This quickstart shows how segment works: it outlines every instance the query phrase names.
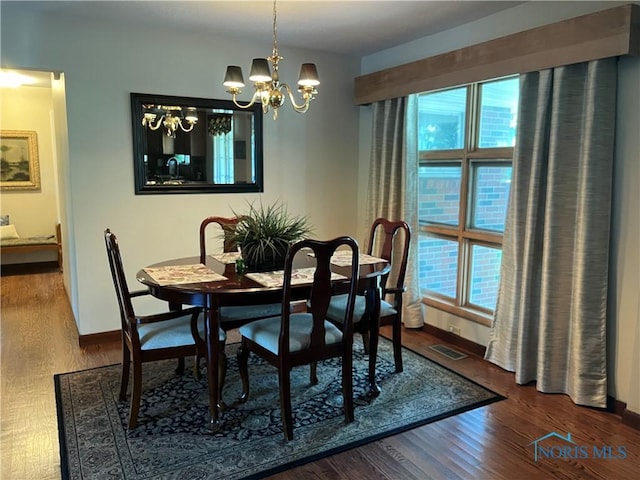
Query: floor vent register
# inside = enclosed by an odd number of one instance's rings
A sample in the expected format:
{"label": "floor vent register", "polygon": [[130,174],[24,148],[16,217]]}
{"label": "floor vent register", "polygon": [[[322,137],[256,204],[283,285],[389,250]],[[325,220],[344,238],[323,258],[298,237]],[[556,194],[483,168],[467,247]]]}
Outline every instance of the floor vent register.
{"label": "floor vent register", "polygon": [[445,356],[450,359],[454,360],[458,360],[467,357],[467,355],[453,349],[444,345],[437,344],[439,345],[433,345],[429,347],[431,349]]}

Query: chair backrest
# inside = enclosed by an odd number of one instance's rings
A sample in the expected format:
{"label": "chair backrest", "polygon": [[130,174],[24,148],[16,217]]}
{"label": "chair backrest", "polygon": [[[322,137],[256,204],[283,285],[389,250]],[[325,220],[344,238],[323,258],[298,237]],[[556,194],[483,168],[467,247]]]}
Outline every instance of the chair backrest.
{"label": "chair backrest", "polygon": [[135,316],[130,293],[126,279],[116,236],[107,228],[104,233],[106,248],[111,272],[119,307],[123,332],[130,332],[130,328],[129,319],[133,319]]}
{"label": "chair backrest", "polygon": [[237,250],[237,246],[233,240],[228,237],[227,232],[239,222],[240,218],[238,217],[233,217],[229,218],[216,216],[211,216],[204,219],[201,223],[199,233],[200,257],[200,262],[206,265],[206,258],[207,254],[206,249],[206,234],[207,226],[214,223],[220,226],[224,235],[223,248],[223,252],[232,252]]}
{"label": "chair backrest", "polygon": [[348,247],[352,254],[352,261],[348,284],[348,299],[345,314],[343,334],[343,344],[351,346],[353,333],[352,318],[357,291],[359,267],[358,260],[359,248],[357,243],[352,237],[343,236],[327,241],[308,239],[298,242],[291,246],[285,260],[283,288],[282,325],[279,342],[279,353],[289,352],[289,325],[291,293],[291,279],[294,272],[293,265],[295,255],[303,249],[312,250],[316,260],[316,267],[307,310],[313,316],[313,326],[311,336],[311,345],[309,350],[316,351],[323,349],[325,342],[325,329],[324,324],[327,317],[327,312],[333,291],[332,283],[331,258],[335,251],[342,246]]}
{"label": "chair backrest", "polygon": [[384,294],[389,278],[395,279],[395,284],[392,288],[403,290],[407,266],[411,236],[411,230],[408,224],[404,221],[391,221],[384,218],[377,218],[372,225],[369,239],[368,254],[383,258],[391,263],[392,267],[390,273],[381,279],[381,287]]}

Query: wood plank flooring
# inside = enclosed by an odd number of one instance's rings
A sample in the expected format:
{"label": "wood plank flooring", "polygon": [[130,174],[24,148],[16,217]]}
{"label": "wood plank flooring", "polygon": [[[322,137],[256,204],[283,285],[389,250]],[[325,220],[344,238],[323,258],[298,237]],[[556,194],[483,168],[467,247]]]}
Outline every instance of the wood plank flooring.
{"label": "wood plank flooring", "polygon": [[[465,359],[453,361],[429,349],[428,345],[444,342],[421,331],[404,331],[404,342],[407,346],[481,384],[505,396],[505,400],[277,474],[270,478],[285,480],[314,479],[390,479],[503,480],[526,479],[599,479],[610,480],[640,478],[640,432],[621,423],[619,416],[594,409],[576,406],[565,395],[546,395],[537,392],[534,386],[519,386],[514,383],[514,376],[471,354]],[[53,271],[7,276],[4,267],[1,279],[0,356],[0,476],[1,480],[60,479],[60,468],[58,434],[53,382],[54,374],[120,362],[120,343],[81,348],[60,273]],[[600,448],[605,446],[624,447],[626,455],[624,459],[584,458],[545,458],[534,461],[532,441],[551,432],[570,434],[577,445]]]}

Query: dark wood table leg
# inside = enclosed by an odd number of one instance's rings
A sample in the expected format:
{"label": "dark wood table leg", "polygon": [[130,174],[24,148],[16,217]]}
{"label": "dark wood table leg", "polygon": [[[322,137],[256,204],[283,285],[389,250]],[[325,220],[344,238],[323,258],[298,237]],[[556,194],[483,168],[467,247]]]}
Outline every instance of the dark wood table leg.
{"label": "dark wood table leg", "polygon": [[218,313],[217,307],[213,305],[209,305],[206,311],[205,332],[207,348],[207,375],[209,395],[209,406],[210,416],[209,425],[211,430],[215,432],[219,430],[221,424],[220,415],[220,404],[218,378],[218,365],[220,350],[219,336]]}
{"label": "dark wood table leg", "polygon": [[366,300],[370,308],[369,327],[369,334],[370,338],[369,349],[369,379],[371,396],[375,397],[380,394],[380,389],[377,384],[375,375],[379,334],[381,291],[377,279],[373,279],[366,293]]}

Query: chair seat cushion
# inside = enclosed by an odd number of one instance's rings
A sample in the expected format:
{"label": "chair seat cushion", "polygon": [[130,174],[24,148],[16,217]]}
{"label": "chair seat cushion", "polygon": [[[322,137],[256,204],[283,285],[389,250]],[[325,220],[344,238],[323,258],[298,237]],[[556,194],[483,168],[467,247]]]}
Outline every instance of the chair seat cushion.
{"label": "chair seat cushion", "polygon": [[[174,319],[145,324],[140,324],[137,328],[140,340],[142,350],[151,350],[163,348],[192,345],[196,344],[191,331],[191,319],[192,315],[188,314]],[[200,337],[204,339],[204,318],[201,313],[198,318],[198,329]],[[226,334],[223,330],[219,330],[219,341],[226,341]]]}
{"label": "chair seat cushion", "polygon": [[[331,298],[327,313],[328,318],[336,322],[343,322],[345,315],[346,306],[348,299],[348,295],[344,294],[345,295],[336,295]],[[366,305],[366,298],[359,294],[356,298],[354,307],[353,322],[357,323],[361,320],[365,313]],[[380,317],[395,315],[397,314],[396,309],[386,301],[382,300],[381,305]]]}
{"label": "chair seat cushion", "polygon": [[219,312],[219,316],[221,323],[228,321],[236,321],[257,319],[281,315],[282,303],[276,303],[274,304],[255,305],[245,306],[230,306],[220,307]]}
{"label": "chair seat cushion", "polygon": [[[239,331],[242,336],[260,345],[275,354],[278,354],[278,342],[281,324],[281,317],[278,316],[255,321],[240,327]],[[291,352],[299,351],[309,347],[311,341],[312,315],[309,313],[296,313],[290,315],[290,331],[289,348]],[[342,332],[334,325],[327,321],[324,322],[325,332],[325,344],[332,344],[339,343],[342,339]]]}

